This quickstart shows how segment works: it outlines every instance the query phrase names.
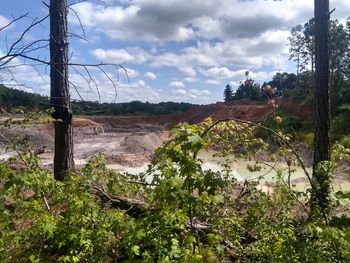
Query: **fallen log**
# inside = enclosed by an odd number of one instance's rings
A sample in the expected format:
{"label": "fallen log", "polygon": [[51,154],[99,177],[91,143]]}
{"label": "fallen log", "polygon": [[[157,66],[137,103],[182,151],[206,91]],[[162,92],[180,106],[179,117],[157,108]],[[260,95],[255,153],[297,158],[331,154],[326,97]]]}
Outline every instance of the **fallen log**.
{"label": "fallen log", "polygon": [[148,206],[148,204],[142,201],[122,196],[116,196],[111,194],[107,192],[103,186],[92,185],[93,193],[99,197],[103,200],[110,203],[111,207],[121,210],[126,211],[126,213],[130,216],[136,218],[140,218],[148,211],[153,209]]}
{"label": "fallen log", "polygon": [[[103,186],[92,185],[93,193],[99,197],[103,200],[110,203],[111,207],[116,209],[125,211],[130,216],[136,218],[141,218],[148,212],[155,212],[155,208],[150,206],[145,202],[127,197],[123,196],[118,196],[110,194]],[[195,218],[192,219],[192,225],[190,219],[187,223],[187,228],[200,233],[204,233],[209,231],[209,225],[202,223]]]}

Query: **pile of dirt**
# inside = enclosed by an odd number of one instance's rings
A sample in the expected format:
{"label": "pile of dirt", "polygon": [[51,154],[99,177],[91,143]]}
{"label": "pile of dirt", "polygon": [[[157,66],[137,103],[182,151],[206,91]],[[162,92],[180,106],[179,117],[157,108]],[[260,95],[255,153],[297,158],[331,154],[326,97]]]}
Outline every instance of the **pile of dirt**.
{"label": "pile of dirt", "polygon": [[1,127],[0,132],[5,135],[6,139],[1,136],[0,139],[0,148],[5,148],[9,146],[9,141],[14,144],[20,147],[24,144],[29,143],[33,150],[42,149],[44,145],[48,149],[53,149],[54,141],[53,137],[46,133],[41,132],[36,126],[28,128],[24,128],[18,125],[14,125],[10,127]]}
{"label": "pile of dirt", "polygon": [[82,118],[76,117],[78,118],[73,118],[73,127],[87,127],[98,126],[99,124],[95,122],[90,119],[86,118]]}
{"label": "pile of dirt", "polygon": [[[152,159],[155,148],[159,147],[168,137],[167,131],[179,123],[186,122],[194,124],[202,121],[206,118],[211,117],[215,120],[234,118],[260,122],[268,116],[275,110],[267,104],[259,104],[249,101],[244,102],[218,103],[207,105],[194,106],[184,113],[174,115],[152,116],[76,116],[73,118],[74,136],[74,148],[75,159],[80,160],[86,160],[99,153],[105,153],[108,163],[118,163],[130,166],[139,166]],[[32,143],[34,149],[42,148],[45,144],[47,154],[53,155],[52,151],[54,143],[54,126],[52,122],[48,124],[37,124],[25,130],[12,127],[3,131],[3,133],[8,135],[12,142],[17,136],[23,136]],[[6,143],[0,140],[0,148]]]}
{"label": "pile of dirt", "polygon": [[141,155],[139,156],[144,156],[147,158],[151,158],[153,154],[153,151],[158,147],[162,145],[162,143],[161,134],[159,134],[152,132],[153,133],[149,133],[141,135],[134,135],[126,136],[119,146],[121,146],[125,148],[127,152],[134,154]]}

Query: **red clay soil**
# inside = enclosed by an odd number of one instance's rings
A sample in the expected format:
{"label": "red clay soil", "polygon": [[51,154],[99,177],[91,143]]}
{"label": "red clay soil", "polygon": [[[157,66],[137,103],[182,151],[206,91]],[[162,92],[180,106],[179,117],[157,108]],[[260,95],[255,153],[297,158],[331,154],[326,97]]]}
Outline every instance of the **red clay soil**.
{"label": "red clay soil", "polygon": [[310,121],[312,120],[314,115],[313,112],[314,112],[313,107],[314,107],[312,101],[303,103],[304,104],[300,104],[300,102],[292,100],[293,99],[288,99],[281,97],[276,99],[276,101],[280,108],[281,109],[286,112],[295,115],[299,116],[304,119]]}
{"label": "red clay soil", "polygon": [[108,124],[114,127],[126,126],[129,127],[137,126],[139,124],[157,125],[171,127],[181,122],[187,122],[192,124],[200,122],[206,118],[211,117],[215,120],[233,118],[257,122],[262,121],[272,114],[275,110],[273,107],[264,103],[259,104],[259,103],[248,101],[241,101],[237,102],[229,102],[231,103],[218,102],[214,104],[193,106],[187,111],[183,113],[175,115],[147,116],[80,116],[76,118],[76,120],[85,119],[90,119],[93,123],[104,124]]}
{"label": "red clay soil", "polygon": [[[121,127],[126,127],[130,128],[137,127],[141,124],[143,126],[147,125],[152,126],[172,127],[177,124],[183,122],[187,122],[193,124],[198,123],[209,117],[212,117],[214,121],[217,120],[233,118],[255,122],[261,122],[271,115],[275,110],[277,109],[266,103],[259,103],[248,100],[244,100],[226,103],[222,102],[218,102],[214,104],[193,106],[187,111],[183,113],[174,115],[146,116],[76,116],[73,120],[73,127],[88,127],[106,124],[116,128]],[[298,105],[295,101],[278,98],[275,100],[278,107],[292,114],[298,115],[305,119],[311,119],[313,115],[312,103],[308,103],[303,105]],[[48,133],[53,135],[53,124],[46,124],[40,128],[45,129],[49,132]]]}
{"label": "red clay soil", "polygon": [[274,108],[266,104],[259,104],[253,103],[249,101],[241,102],[227,103],[219,102],[215,104],[206,105],[200,106],[195,106],[191,108],[186,112],[182,114],[182,120],[191,123],[197,123],[208,117],[212,117],[214,121],[217,120],[233,118],[250,121],[257,122],[263,121],[265,119],[274,112]]}
{"label": "red clay soil", "polygon": [[[89,127],[96,126],[99,124],[87,118],[85,118],[75,117],[73,120],[73,127]],[[48,123],[44,124],[37,124],[36,127],[38,131],[44,131],[44,132],[52,137],[54,137],[54,124],[52,123]]]}

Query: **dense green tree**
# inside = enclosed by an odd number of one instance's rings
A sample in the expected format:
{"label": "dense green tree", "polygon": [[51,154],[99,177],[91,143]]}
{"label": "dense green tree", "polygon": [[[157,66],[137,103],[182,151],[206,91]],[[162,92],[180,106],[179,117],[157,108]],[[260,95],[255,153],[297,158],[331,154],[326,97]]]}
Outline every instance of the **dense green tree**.
{"label": "dense green tree", "polygon": [[[290,58],[297,63],[297,74],[303,71],[311,70],[312,74],[314,72],[315,56],[315,22],[314,18],[313,18],[303,25],[298,25],[292,28],[291,35],[288,39],[290,48]],[[341,24],[336,20],[330,20],[330,67],[331,71],[341,70],[346,64],[347,53],[349,49],[349,37],[347,34],[347,30],[345,26]]]}
{"label": "dense green tree", "polygon": [[314,63],[314,19],[310,19],[308,22],[303,25],[298,25],[292,28],[291,32],[291,36],[288,38],[289,42],[290,50],[289,48],[290,56],[290,60],[296,61],[297,72],[297,76],[301,72],[307,70],[309,67],[313,73]]}
{"label": "dense green tree", "polygon": [[260,85],[250,78],[248,78],[243,82],[241,83],[236,92],[234,96],[234,99],[244,99],[244,98],[253,100],[257,101],[261,101],[265,99],[266,99],[266,97],[263,93],[260,88]]}
{"label": "dense green tree", "polygon": [[232,87],[228,84],[227,84],[224,91],[224,101],[227,102],[232,101],[233,99],[233,94]]}
{"label": "dense green tree", "polygon": [[[329,57],[330,77],[329,82],[330,86],[331,108],[331,112],[333,123],[333,128],[337,133],[348,134],[350,131],[350,125],[345,116],[349,115],[350,87],[350,20],[344,25],[335,20],[330,20],[329,25]],[[293,27],[289,40],[290,48],[290,58],[296,62],[297,72],[297,83],[295,91],[288,91],[285,95],[290,95],[303,101],[311,98],[313,92],[314,80],[315,76],[313,71],[314,67],[315,45],[315,19],[310,19],[306,24]]]}
{"label": "dense green tree", "polygon": [[337,86],[341,84],[343,74],[347,71],[347,63],[346,59],[349,48],[349,43],[347,38],[347,34],[345,26],[341,24],[336,20],[330,22],[330,51],[331,49],[330,56],[330,83],[331,89],[335,88],[335,89],[339,88]]}
{"label": "dense green tree", "polygon": [[277,90],[276,93],[277,97],[278,96],[282,95],[284,91],[290,90],[296,88],[297,86],[297,75],[296,75],[293,73],[284,72],[282,73],[279,72],[274,75],[272,80],[268,82],[263,84],[263,88],[269,85]]}
{"label": "dense green tree", "polygon": [[302,50],[304,46],[304,41],[302,32],[302,26],[300,25],[296,25],[298,26],[293,27],[291,31],[291,36],[288,38],[290,47],[289,49],[290,57],[289,59],[294,61],[295,63],[296,61],[297,76],[299,73],[300,69],[300,65]]}

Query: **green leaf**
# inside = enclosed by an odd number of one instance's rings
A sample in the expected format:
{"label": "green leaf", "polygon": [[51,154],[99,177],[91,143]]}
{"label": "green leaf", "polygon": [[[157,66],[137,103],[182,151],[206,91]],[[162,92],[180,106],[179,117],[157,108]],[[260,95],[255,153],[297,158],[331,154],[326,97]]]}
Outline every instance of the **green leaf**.
{"label": "green leaf", "polygon": [[136,245],[132,247],[131,250],[135,255],[139,256],[140,254],[140,247]]}

